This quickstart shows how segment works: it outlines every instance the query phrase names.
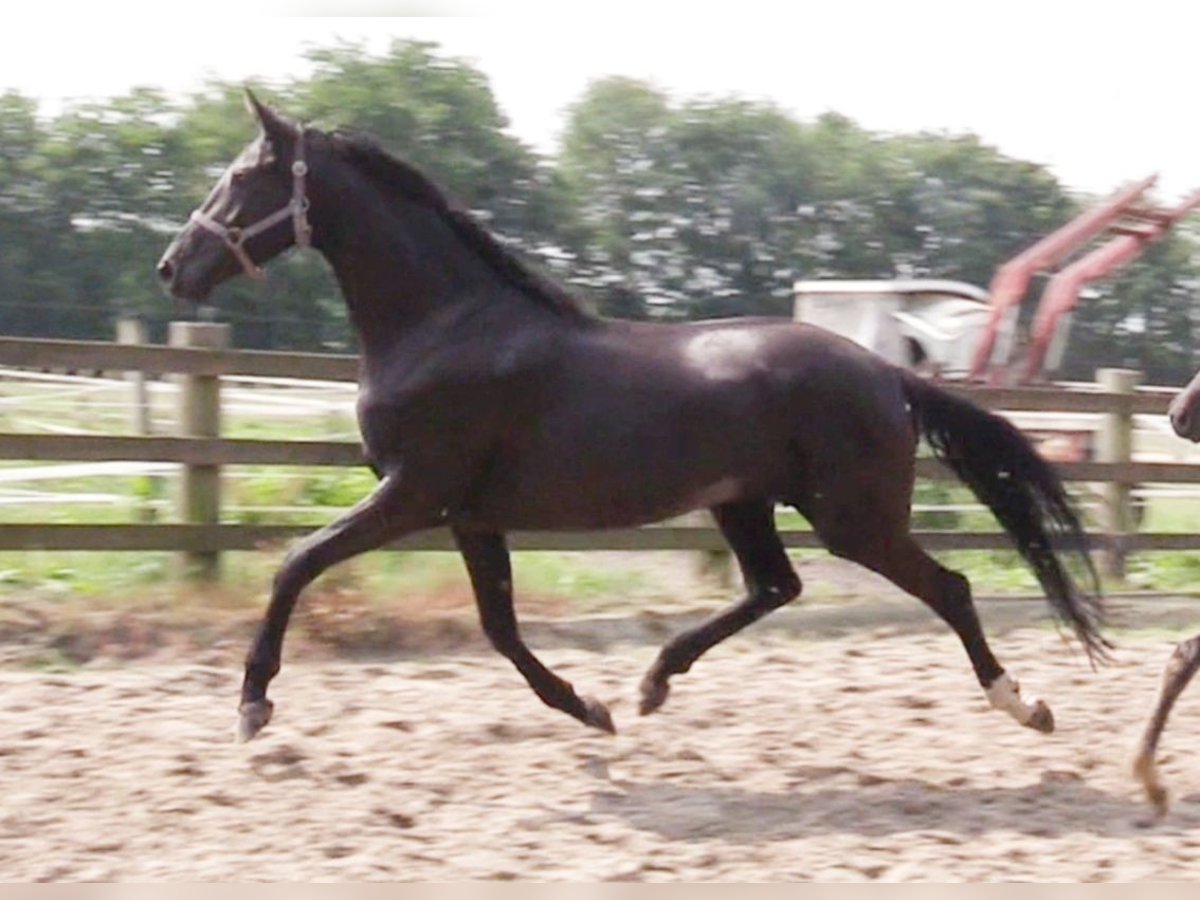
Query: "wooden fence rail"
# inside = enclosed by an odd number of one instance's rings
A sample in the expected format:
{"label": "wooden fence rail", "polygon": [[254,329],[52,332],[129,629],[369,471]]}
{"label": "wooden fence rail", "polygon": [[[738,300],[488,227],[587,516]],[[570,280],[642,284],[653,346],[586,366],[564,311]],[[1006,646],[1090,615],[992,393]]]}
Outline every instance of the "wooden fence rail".
{"label": "wooden fence rail", "polygon": [[[153,375],[174,374],[355,382],[358,374],[357,356],[236,350],[229,349],[213,350],[97,342],[0,338],[0,366],[95,372],[140,372]],[[1067,390],[1061,385],[1013,388],[970,385],[949,385],[950,389],[963,394],[986,408],[1019,412],[1107,413],[1164,415],[1176,389],[1164,388],[1143,388],[1127,395],[1080,383]]]}
{"label": "wooden fence rail", "polygon": [[[345,441],[232,439],[161,436],[121,436],[0,433],[0,460],[77,461],[137,461],[209,466],[268,465],[351,467],[365,464],[359,443]],[[1085,462],[1062,462],[1056,467],[1064,479],[1070,482],[1101,483],[1115,481],[1134,483],[1200,484],[1200,466],[1159,462]],[[956,481],[956,475],[932,458],[922,458],[917,461],[917,475],[925,479]]]}
{"label": "wooden fence rail", "polygon": [[[207,348],[0,338],[0,367],[184,376],[180,420],[187,433],[177,436],[139,436],[0,434],[0,460],[75,461],[130,461],[180,464],[200,493],[181,505],[181,523],[110,525],[0,524],[0,550],[110,550],[182,552],[212,577],[217,553],[252,549],[287,541],[312,529],[297,526],[223,524],[218,507],[205,494],[219,499],[219,470],[232,465],[357,467],[364,463],[358,444],[341,441],[271,441],[221,438],[213,414],[223,376],[343,382],[357,379],[357,359],[351,356],[224,350],[221,326],[207,325],[174,329],[176,343],[199,341]],[[1200,466],[1131,460],[1129,434],[1135,414],[1163,415],[1174,392],[1169,389],[1137,389],[1135,376],[1104,374],[1100,380],[1115,390],[1098,386],[1001,388],[954,385],[951,389],[988,408],[1005,411],[1104,414],[1101,442],[1108,456],[1101,461],[1062,463],[1059,470],[1068,481],[1118,486],[1105,494],[1108,504],[1130,504],[1130,487],[1148,483],[1200,484]],[[670,525],[583,533],[523,533],[512,537],[516,549],[589,550],[721,550],[725,545],[712,527]],[[1188,550],[1200,548],[1200,534],[1134,534],[1128,507],[1104,510],[1105,530],[1088,536],[1093,546],[1105,552],[1111,569],[1119,573],[1126,553],[1143,550]],[[922,532],[917,536],[930,550],[1009,548],[1008,537],[1000,532]],[[405,549],[442,550],[453,548],[447,534],[437,531],[411,537],[395,546]],[[818,547],[811,531],[786,529],[783,541],[792,548]],[[953,480],[954,476],[930,458],[918,461],[920,478]]]}
{"label": "wooden fence rail", "polygon": [[[311,526],[227,524],[113,524],[97,525],[0,523],[0,551],[173,551],[188,554],[213,554],[225,551],[263,550],[313,531]],[[727,549],[716,528],[701,526],[649,526],[640,528],[585,532],[526,532],[514,534],[509,542],[515,550],[583,551],[668,550],[720,551]],[[1200,551],[1200,535],[1192,533],[1136,533],[1118,538],[1100,532],[1088,534],[1090,548],[1105,553],[1120,552],[1123,556],[1140,551]],[[929,550],[1011,549],[1012,543],[1003,532],[978,532],[915,530],[913,535]],[[455,549],[449,536],[436,531],[416,535],[394,545],[390,549],[443,551]],[[821,547],[811,531],[784,528],[780,533],[785,546],[796,550]]]}

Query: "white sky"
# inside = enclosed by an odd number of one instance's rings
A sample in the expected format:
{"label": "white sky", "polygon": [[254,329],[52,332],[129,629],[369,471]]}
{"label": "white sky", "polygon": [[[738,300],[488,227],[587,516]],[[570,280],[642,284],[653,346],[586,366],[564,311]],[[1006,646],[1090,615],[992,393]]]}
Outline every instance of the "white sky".
{"label": "white sky", "polygon": [[516,134],[544,151],[553,151],[566,108],[593,79],[616,73],[645,78],[678,97],[705,95],[770,99],[804,120],[833,109],[876,131],[972,131],[1007,154],[1048,165],[1070,189],[1104,194],[1127,182],[1159,171],[1161,198],[1168,201],[1200,188],[1200,54],[1196,54],[1200,9],[1183,0],[1140,0],[1136,3],[1054,0],[781,0],[720,5],[608,2],[602,18],[552,15],[567,4],[504,2],[505,16],[477,18],[298,18],[286,14],[316,12],[485,13],[497,4],[439,2],[247,3],[191,1],[194,17],[163,16],[167,3],[40,4],[45,13],[10,15],[0,31],[0,87],[43,99],[50,113],[65,99],[120,95],[136,84],[191,91],[207,77],[235,80],[304,74],[303,50],[345,38],[382,50],[396,36],[434,40],[485,70]]}

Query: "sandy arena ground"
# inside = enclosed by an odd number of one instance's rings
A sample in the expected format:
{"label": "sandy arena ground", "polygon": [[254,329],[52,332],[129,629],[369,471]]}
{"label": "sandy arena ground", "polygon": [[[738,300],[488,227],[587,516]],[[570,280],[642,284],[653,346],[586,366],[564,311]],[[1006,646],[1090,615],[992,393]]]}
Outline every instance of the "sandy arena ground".
{"label": "sandy arena ground", "polygon": [[579,687],[609,703],[621,733],[607,738],[541,706],[506,662],[481,648],[374,663],[305,662],[293,652],[273,686],[277,717],[260,738],[244,746],[231,741],[239,671],[235,662],[95,664],[66,674],[0,669],[0,877],[6,880],[322,879],[1124,880],[1200,878],[1200,755],[1190,737],[1200,725],[1200,687],[1184,698],[1167,737],[1162,765],[1176,803],[1166,822],[1147,829],[1142,798],[1127,774],[1132,750],[1173,640],[1169,635],[1123,639],[1118,666],[1095,673],[1048,628],[1022,627],[993,635],[994,648],[1030,696],[1043,696],[1057,714],[1058,732],[1041,736],[988,709],[955,639],[937,628],[862,627],[838,636],[810,639],[764,625],[714,651],[680,679],[661,713],[636,717],[636,683],[655,652],[649,640],[617,644],[595,653],[559,640],[537,647],[544,659]]}

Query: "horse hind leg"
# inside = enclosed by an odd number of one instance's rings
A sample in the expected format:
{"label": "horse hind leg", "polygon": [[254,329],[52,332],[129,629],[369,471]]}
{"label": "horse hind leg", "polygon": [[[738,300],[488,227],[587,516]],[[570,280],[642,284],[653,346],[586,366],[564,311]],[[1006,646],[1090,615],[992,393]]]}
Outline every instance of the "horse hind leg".
{"label": "horse hind leg", "polygon": [[1164,816],[1168,808],[1168,794],[1159,777],[1156,760],[1157,747],[1171,711],[1176,701],[1200,667],[1200,635],[1178,644],[1164,671],[1158,701],[1144,732],[1133,767],[1134,774],[1142,784],[1148,799],[1153,806],[1157,817]]}
{"label": "horse hind leg", "polygon": [[668,697],[670,676],[687,672],[700,656],[717,644],[797,597],[801,590],[801,583],[792,566],[775,528],[773,505],[766,501],[751,501],[721,505],[712,510],[719,528],[733,551],[741,569],[747,592],[743,599],[698,625],[675,636],[663,647],[640,684],[640,714],[645,715],[658,709]]}
{"label": "horse hind leg", "polygon": [[977,678],[991,706],[1004,711],[1022,725],[1044,733],[1054,731],[1054,718],[1049,708],[1041,699],[1029,704],[1022,699],[1017,681],[1009,676],[991,651],[974,605],[968,580],[961,574],[943,567],[920,547],[908,532],[907,507],[889,516],[887,502],[869,503],[859,500],[852,509],[841,508],[836,515],[829,515],[827,506],[813,523],[819,537],[834,554],[858,563],[880,574],[923,602],[952,628],[964,646]]}

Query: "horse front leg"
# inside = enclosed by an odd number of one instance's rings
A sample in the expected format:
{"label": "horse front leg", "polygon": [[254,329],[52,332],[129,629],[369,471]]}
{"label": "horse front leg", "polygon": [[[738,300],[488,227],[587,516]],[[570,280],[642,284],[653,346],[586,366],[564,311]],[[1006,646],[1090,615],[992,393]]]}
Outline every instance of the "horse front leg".
{"label": "horse front leg", "polygon": [[437,523],[437,514],[414,513],[398,474],[384,478],[371,494],[334,522],[303,539],[290,549],[274,580],[270,601],[262,623],[247,655],[239,708],[238,738],[243,741],[249,740],[270,721],[274,704],[266,697],[267,685],[280,670],[283,639],[292,612],[302,590],[325,571],[336,564]]}
{"label": "horse front leg", "polygon": [[615,730],[610,713],[604,705],[595,699],[579,696],[571,684],[550,671],[529,649],[520,636],[514,610],[511,566],[509,554],[503,534],[466,532],[454,528],[454,535],[470,576],[483,629],[495,649],[512,662],[539,698],[547,705],[566,713],[587,725],[612,734]]}

